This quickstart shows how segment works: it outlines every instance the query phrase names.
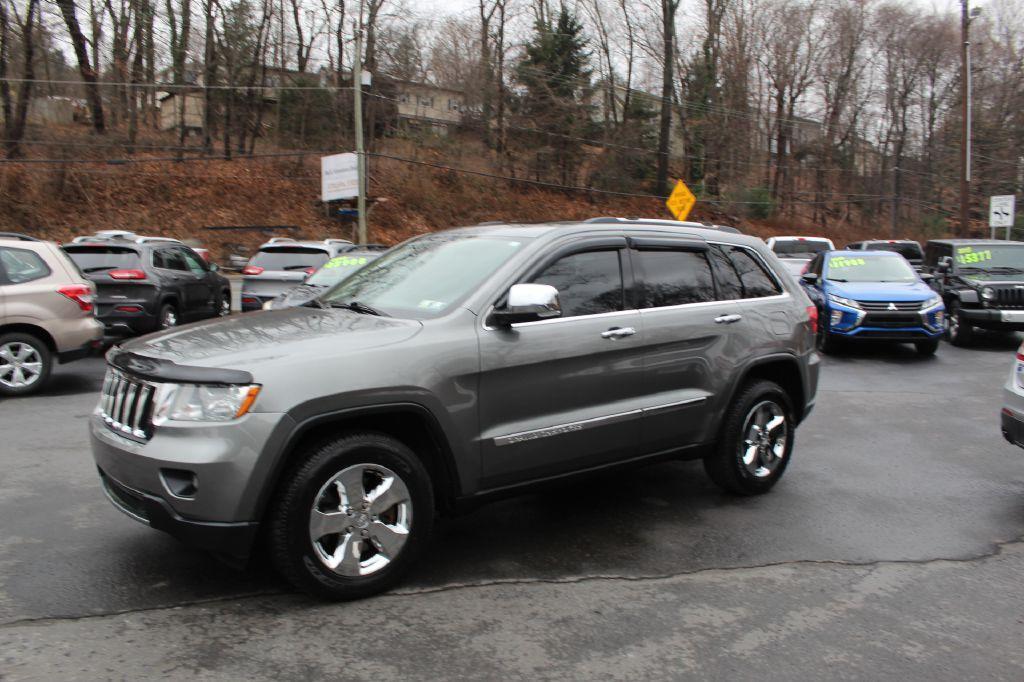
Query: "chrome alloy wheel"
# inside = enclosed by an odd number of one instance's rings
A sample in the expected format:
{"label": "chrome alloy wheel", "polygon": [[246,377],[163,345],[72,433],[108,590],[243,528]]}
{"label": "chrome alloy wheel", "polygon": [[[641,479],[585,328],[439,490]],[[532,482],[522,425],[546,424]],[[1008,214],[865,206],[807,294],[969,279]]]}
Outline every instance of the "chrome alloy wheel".
{"label": "chrome alloy wheel", "polygon": [[39,380],[43,369],[42,359],[37,349],[27,343],[12,341],[0,347],[0,383],[10,388],[20,389],[30,386]]}
{"label": "chrome alloy wheel", "polygon": [[316,555],[326,568],[342,576],[363,577],[380,571],[398,556],[409,537],[412,521],[412,503],[408,487],[397,474],[384,466],[373,464],[356,464],[346,468],[329,479],[316,494],[310,514],[309,535]]}
{"label": "chrome alloy wheel", "polygon": [[160,324],[162,329],[169,329],[177,326],[178,320],[176,311],[168,305],[164,310]]}
{"label": "chrome alloy wheel", "polygon": [[231,301],[229,296],[227,297],[222,297],[218,313],[218,315],[222,317],[227,316],[231,314]]}
{"label": "chrome alloy wheel", "polygon": [[741,458],[748,472],[755,478],[764,478],[770,476],[778,467],[785,456],[789,429],[786,416],[782,407],[772,400],[765,400],[756,404],[749,412],[744,422],[743,439],[739,444]]}

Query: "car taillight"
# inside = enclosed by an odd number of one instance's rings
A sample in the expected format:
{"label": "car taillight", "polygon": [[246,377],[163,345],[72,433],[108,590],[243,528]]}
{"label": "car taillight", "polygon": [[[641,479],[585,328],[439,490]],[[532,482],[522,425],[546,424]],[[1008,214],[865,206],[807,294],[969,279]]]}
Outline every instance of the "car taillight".
{"label": "car taillight", "polygon": [[313,274],[316,270],[314,267],[309,267],[304,269],[304,272],[309,275]]}
{"label": "car taillight", "polygon": [[816,334],[818,329],[818,311],[816,306],[812,305],[806,308],[809,318],[809,325],[812,333]]}
{"label": "car taillight", "polygon": [[68,298],[77,304],[83,312],[89,312],[93,310],[93,292],[89,287],[80,285],[59,288],[57,292]]}
{"label": "car taillight", "polygon": [[1024,341],[1018,349],[1016,354],[1016,358],[1018,362],[1024,362]]}
{"label": "car taillight", "polygon": [[112,279],[119,280],[143,280],[147,278],[144,271],[137,269],[126,269],[122,270],[113,270],[108,272],[108,274]]}
{"label": "car taillight", "polygon": [[264,270],[264,268],[258,266],[248,265],[241,270],[243,275],[257,275],[261,274]]}

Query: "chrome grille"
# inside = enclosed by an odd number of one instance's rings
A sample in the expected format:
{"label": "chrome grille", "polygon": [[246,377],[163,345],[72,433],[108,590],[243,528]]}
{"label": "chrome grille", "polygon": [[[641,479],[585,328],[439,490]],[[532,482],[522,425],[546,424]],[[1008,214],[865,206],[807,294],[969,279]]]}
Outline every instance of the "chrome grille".
{"label": "chrome grille", "polygon": [[108,428],[123,436],[141,441],[148,440],[152,434],[152,412],[155,389],[153,385],[131,377],[113,368],[108,368],[101,395],[100,410],[104,421]]}
{"label": "chrome grille", "polygon": [[[897,302],[881,301],[858,301],[859,305],[866,311],[898,311],[902,312],[911,311],[919,311],[922,307],[924,301],[901,301]],[[891,304],[895,308],[890,308]]]}

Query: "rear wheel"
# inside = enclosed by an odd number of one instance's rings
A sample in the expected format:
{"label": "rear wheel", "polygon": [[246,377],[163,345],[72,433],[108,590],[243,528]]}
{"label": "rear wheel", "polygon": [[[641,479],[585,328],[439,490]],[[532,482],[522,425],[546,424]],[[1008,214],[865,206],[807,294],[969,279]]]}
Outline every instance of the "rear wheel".
{"label": "rear wheel", "polygon": [[956,346],[964,346],[968,345],[973,341],[974,335],[974,328],[967,322],[963,318],[961,306],[958,301],[952,301],[947,312],[946,318],[946,333],[948,341]]}
{"label": "rear wheel", "polygon": [[276,568],[297,588],[323,598],[343,600],[362,598],[388,589],[404,577],[424,549],[434,521],[433,493],[428,473],[417,456],[402,443],[381,433],[358,433],[332,441],[310,450],[303,462],[292,471],[275,501],[270,520],[270,549]]}
{"label": "rear wheel", "polygon": [[933,340],[919,341],[914,343],[917,353],[923,356],[930,356],[935,354],[939,346],[939,342],[938,338]]}
{"label": "rear wheel", "polygon": [[794,431],[793,411],[789,397],[779,385],[770,381],[755,381],[744,386],[725,415],[720,438],[714,452],[704,458],[705,470],[713,481],[728,492],[743,495],[761,494],[771,489],[786,469],[792,452]]}
{"label": "rear wheel", "polygon": [[177,308],[172,303],[166,303],[161,306],[158,318],[158,329],[165,330],[178,326],[179,321]]}
{"label": "rear wheel", "polygon": [[14,333],[0,335],[0,395],[13,396],[30,394],[42,388],[49,376],[53,365],[52,354],[44,341],[30,334]]}

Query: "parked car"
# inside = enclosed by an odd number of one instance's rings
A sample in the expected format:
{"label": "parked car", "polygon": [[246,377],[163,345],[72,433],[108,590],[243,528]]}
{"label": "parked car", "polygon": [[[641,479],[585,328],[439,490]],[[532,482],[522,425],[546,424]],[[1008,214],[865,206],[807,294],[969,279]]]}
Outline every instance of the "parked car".
{"label": "parked car", "polygon": [[818,237],[794,236],[779,236],[766,239],[767,246],[780,258],[788,257],[793,258],[810,258],[820,252],[834,250],[835,246],[830,239]]}
{"label": "parked car", "polygon": [[309,303],[315,299],[349,275],[381,255],[381,251],[367,251],[357,250],[347,252],[339,256],[332,258],[312,274],[301,284],[285,291],[277,297],[263,304],[265,310],[299,306]]}
{"label": "parked car", "polygon": [[975,328],[1010,331],[1024,330],[1024,242],[987,240],[943,239],[926,242],[923,270],[934,276],[930,284],[944,301],[948,311],[946,332],[948,340],[955,345],[962,346],[970,344],[975,335]]}
{"label": "parked car", "polygon": [[923,263],[924,253],[919,242],[912,240],[864,240],[846,245],[846,250],[877,250],[892,251],[900,254],[916,269],[920,269]]}
{"label": "parked car", "polygon": [[278,297],[286,290],[297,285],[332,258],[357,247],[347,240],[299,241],[289,238],[274,238],[262,245],[259,250],[242,270],[243,280],[241,296],[241,306],[243,311],[261,310],[265,303]]}
{"label": "parked car", "polygon": [[832,352],[837,341],[893,341],[913,343],[920,354],[931,355],[936,352],[944,329],[945,308],[942,301],[902,256],[897,253],[885,251],[839,251],[823,251],[813,258],[801,280],[809,296],[818,308],[819,322],[817,345],[822,352]]}
{"label": "parked car", "polygon": [[702,459],[711,479],[727,491],[745,495],[765,493],[779,481],[793,453],[793,432],[814,406],[820,359],[813,346],[817,311],[760,240],[711,229],[640,225],[563,223],[528,226],[493,225],[429,234],[401,244],[345,279],[320,299],[322,306],[265,311],[133,340],[113,348],[99,406],[91,419],[91,440],[103,487],[114,505],[135,519],[241,561],[257,536],[267,538],[272,561],[299,588],[329,598],[357,598],[387,589],[418,563],[438,510],[446,512],[573,474],[669,458]]}
{"label": "parked car", "polygon": [[96,314],[105,327],[107,335],[114,338],[141,334],[177,326],[182,323],[231,314],[230,282],[217,272],[217,266],[208,264],[190,248],[181,244],[160,242],[138,243],[120,238],[98,242],[66,245],[64,250],[88,279],[97,287]]}
{"label": "parked car", "polygon": [[1004,387],[1003,396],[1003,406],[1001,412],[1001,428],[1004,438],[1012,444],[1024,448],[1024,344],[1023,342],[1016,352],[1015,360]]}
{"label": "parked car", "polygon": [[55,362],[65,363],[83,358],[98,350],[103,334],[103,326],[93,317],[95,286],[83,277],[55,243],[11,233],[0,233],[0,396],[26,395],[42,389],[49,377]]}

